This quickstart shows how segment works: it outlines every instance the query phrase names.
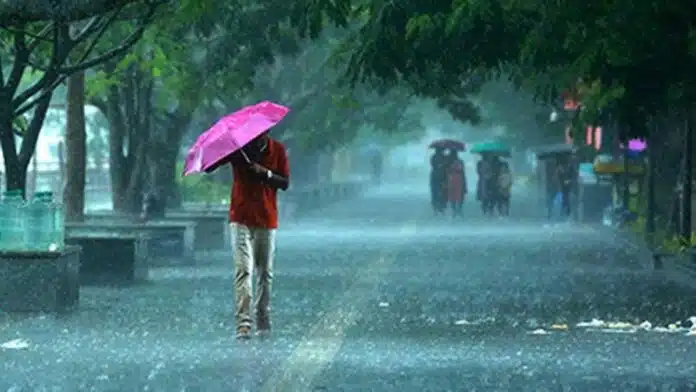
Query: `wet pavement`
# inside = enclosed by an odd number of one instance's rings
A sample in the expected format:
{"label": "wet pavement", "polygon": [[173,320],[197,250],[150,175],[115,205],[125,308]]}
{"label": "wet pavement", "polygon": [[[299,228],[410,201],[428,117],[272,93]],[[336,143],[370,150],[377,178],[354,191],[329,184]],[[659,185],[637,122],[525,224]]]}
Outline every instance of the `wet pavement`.
{"label": "wet pavement", "polygon": [[279,234],[274,296],[274,335],[269,339],[238,343],[233,337],[231,260],[211,258],[205,267],[154,270],[152,282],[128,288],[82,288],[81,311],[67,317],[0,315],[0,391],[204,391],[208,392],[257,391],[397,391],[401,392],[494,391],[696,391],[696,336],[689,336],[689,317],[696,315],[696,289],[671,283],[650,272],[647,258],[592,227],[566,224],[548,226],[534,219],[534,206],[530,203],[513,205],[514,218],[486,220],[470,205],[463,219],[432,218],[426,194],[410,192],[408,188],[393,186],[372,191],[360,199],[329,208],[305,220],[283,226]]}

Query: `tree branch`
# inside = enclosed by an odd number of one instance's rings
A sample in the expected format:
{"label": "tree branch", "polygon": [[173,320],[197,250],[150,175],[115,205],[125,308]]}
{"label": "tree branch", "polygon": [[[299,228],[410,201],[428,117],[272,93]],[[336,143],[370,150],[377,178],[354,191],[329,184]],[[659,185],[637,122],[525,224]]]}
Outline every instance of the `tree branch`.
{"label": "tree branch", "polygon": [[[77,64],[73,66],[59,68],[58,66],[64,62],[70,52],[81,40],[80,35],[75,39],[70,38],[67,24],[60,25],[61,29],[54,29],[58,32],[54,36],[54,47],[49,68],[41,79],[13,100],[13,104],[16,109],[14,115],[20,115],[31,109],[47,95],[51,94],[53,89],[63,82],[70,75],[109,61],[127,53],[140,38],[153,17],[159,3],[152,3],[138,28],[121,42],[119,46],[87,61],[89,54],[106,30],[112,20],[107,20],[92,41],[89,47]],[[36,98],[22,105],[40,91],[42,91]]]}
{"label": "tree branch", "polygon": [[[53,66],[48,69],[40,79],[12,100],[12,104],[13,110],[15,110],[37,93],[43,90],[43,93],[46,93],[46,87],[52,84],[58,76],[52,71],[55,67]],[[49,64],[53,65],[62,63],[68,55],[71,48],[63,48],[64,38],[69,38],[69,31],[67,25],[56,25],[53,31],[53,46]],[[36,104],[41,97],[39,97],[34,102],[32,106]],[[11,90],[14,94],[16,88]],[[18,78],[21,79],[21,73]],[[19,80],[17,80],[17,85],[19,84]],[[25,111],[21,111],[18,115]]]}
{"label": "tree branch", "polygon": [[51,96],[55,88],[59,85],[64,82],[68,75],[63,75],[58,77],[46,88],[34,99],[22,106],[16,109],[14,112],[15,117],[22,115],[30,110],[39,103],[43,99],[47,96]]}
{"label": "tree branch", "polygon": [[45,34],[46,27],[39,32],[38,34],[34,34],[29,32],[25,30],[9,27],[0,27],[1,28],[6,31],[13,34],[22,34],[26,36],[30,37],[36,40],[46,40],[46,37],[42,35]]}
{"label": "tree branch", "polygon": [[31,53],[37,48],[40,43],[45,42],[50,42],[49,34],[54,27],[54,23],[49,23],[37,34],[33,36],[34,40],[29,47],[28,51]]}
{"label": "tree branch", "polygon": [[[77,33],[73,38],[72,34],[69,38],[75,44],[83,41],[87,39],[93,32],[97,30],[102,23],[98,23],[105,19],[98,16],[93,16]],[[114,14],[111,18],[106,19],[106,22],[103,23],[107,25],[110,25],[112,18],[120,12],[120,7]]]}
{"label": "tree branch", "polygon": [[72,0],[68,1],[42,0],[3,0],[0,6],[0,25],[7,26],[21,26],[21,24],[45,21],[59,21],[65,23],[83,20],[96,16],[108,13],[121,7],[142,2],[142,0]]}
{"label": "tree branch", "polygon": [[39,135],[48,109],[50,105],[51,97],[51,93],[48,94],[39,101],[31,121],[28,126],[23,138],[18,158],[21,165],[23,167],[27,167],[35,150]]}
{"label": "tree branch", "polygon": [[14,46],[15,56],[12,68],[5,87],[6,93],[11,97],[14,93],[19,85],[26,66],[26,61],[28,58],[30,53],[26,46],[25,35],[21,32],[14,33]]}
{"label": "tree branch", "polygon": [[152,4],[149,9],[143,20],[138,28],[122,41],[120,45],[98,56],[86,61],[86,58],[96,45],[98,40],[104,33],[109,24],[105,24],[90,45],[80,62],[73,66],[59,68],[58,73],[68,75],[85,70],[126,54],[131,48],[141,37],[152,18],[156,10],[157,6]]}

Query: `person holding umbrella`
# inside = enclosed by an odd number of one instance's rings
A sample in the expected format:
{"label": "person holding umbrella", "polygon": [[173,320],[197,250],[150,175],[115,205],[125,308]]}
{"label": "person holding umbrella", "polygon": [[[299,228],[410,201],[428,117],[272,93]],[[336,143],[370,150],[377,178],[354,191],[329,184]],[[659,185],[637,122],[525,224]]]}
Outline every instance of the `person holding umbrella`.
{"label": "person holding umbrella", "polygon": [[288,190],[290,173],[287,153],[282,143],[269,137],[268,130],[282,119],[290,109],[270,102],[262,102],[224,117],[207,132],[200,136],[188,153],[184,175],[199,172],[211,173],[223,165],[231,164],[234,177],[232,188],[229,215],[234,250],[236,319],[236,335],[238,339],[250,339],[253,324],[251,314],[253,272],[257,275],[257,284],[254,304],[257,332],[263,336],[271,332],[270,313],[271,287],[275,254],[275,236],[278,224],[277,190]]}
{"label": "person holding umbrella", "polygon": [[435,152],[431,158],[430,188],[431,190],[431,203],[436,214],[444,213],[448,203],[449,195],[449,185],[448,180],[450,164],[452,163],[452,157],[456,158],[456,154],[445,155],[444,150],[457,151],[465,151],[465,144],[459,141],[450,139],[440,139],[431,143],[429,147],[435,149]]}
{"label": "person holding umbrella", "polygon": [[481,159],[477,164],[477,172],[478,176],[477,187],[477,198],[481,203],[482,210],[485,215],[492,215],[495,211],[498,204],[501,199],[501,188],[499,182],[502,164],[501,156],[510,157],[510,150],[500,142],[485,142],[475,144],[470,151],[481,155]]}
{"label": "person holding umbrella", "polygon": [[500,216],[509,216],[510,212],[510,205],[512,182],[513,184],[511,168],[508,162],[502,161],[500,167],[500,171],[498,175],[498,186],[499,190],[498,195],[497,206],[498,212]]}
{"label": "person holding umbrella", "polygon": [[430,163],[431,167],[430,176],[431,204],[434,212],[437,214],[443,213],[445,208],[446,202],[444,191],[444,186],[446,178],[447,157],[444,153],[444,149],[436,146],[435,151],[431,158]]}
{"label": "person holding umbrella", "polygon": [[447,193],[449,204],[454,216],[462,216],[462,210],[463,202],[467,193],[467,183],[464,162],[459,158],[457,149],[450,149],[447,172]]}

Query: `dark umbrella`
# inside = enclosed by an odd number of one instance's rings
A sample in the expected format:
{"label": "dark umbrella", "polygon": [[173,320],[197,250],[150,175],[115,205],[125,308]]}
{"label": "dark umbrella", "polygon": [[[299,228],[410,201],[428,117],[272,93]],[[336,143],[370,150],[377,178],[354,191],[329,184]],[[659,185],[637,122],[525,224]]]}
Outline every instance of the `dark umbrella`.
{"label": "dark umbrella", "polygon": [[456,140],[448,139],[441,139],[432,142],[429,146],[430,148],[443,149],[450,149],[460,151],[465,151],[466,147],[464,143]]}

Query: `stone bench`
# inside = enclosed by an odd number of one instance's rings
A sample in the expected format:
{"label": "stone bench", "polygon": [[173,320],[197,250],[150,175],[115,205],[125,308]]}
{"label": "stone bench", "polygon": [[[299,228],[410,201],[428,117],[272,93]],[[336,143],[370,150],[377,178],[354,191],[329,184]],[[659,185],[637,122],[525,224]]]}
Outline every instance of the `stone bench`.
{"label": "stone bench", "polygon": [[61,252],[28,252],[18,251],[0,252],[0,311],[7,312],[32,312],[63,313],[71,311],[77,308],[79,303],[79,287],[80,247],[68,246]]}
{"label": "stone bench", "polygon": [[167,266],[188,264],[194,261],[195,223],[186,221],[159,221],[133,222],[103,218],[79,223],[67,223],[66,228],[66,235],[70,236],[74,233],[84,233],[88,231],[95,231],[101,233],[112,233],[116,235],[131,234],[140,234],[144,236],[147,257],[149,266]]}
{"label": "stone bench", "polygon": [[189,221],[195,223],[194,246],[194,251],[213,251],[227,249],[230,247],[230,241],[227,209],[223,211],[215,210],[177,210],[168,212],[165,219],[168,221]]}
{"label": "stone bench", "polygon": [[73,228],[66,233],[66,243],[80,246],[82,250],[81,262],[79,271],[80,283],[84,285],[114,285],[128,284],[147,279],[149,275],[149,263],[147,255],[147,237],[141,233],[126,233],[107,230],[100,230],[96,228],[85,228],[77,229]]}

